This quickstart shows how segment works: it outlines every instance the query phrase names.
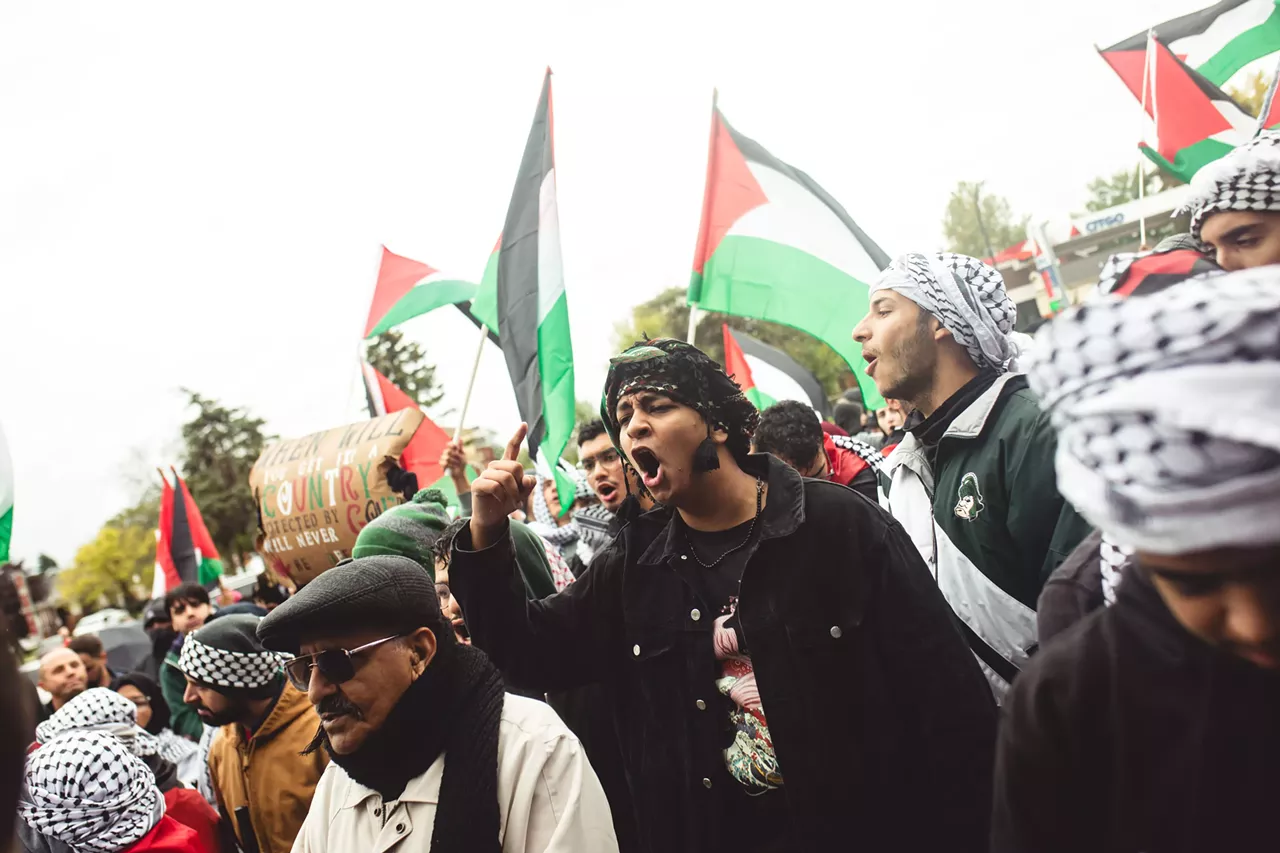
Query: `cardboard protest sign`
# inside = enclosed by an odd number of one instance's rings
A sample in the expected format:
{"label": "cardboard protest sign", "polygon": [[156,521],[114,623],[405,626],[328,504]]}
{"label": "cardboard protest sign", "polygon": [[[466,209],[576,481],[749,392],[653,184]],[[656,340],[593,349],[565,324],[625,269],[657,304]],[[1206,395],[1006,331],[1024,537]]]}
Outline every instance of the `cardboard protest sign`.
{"label": "cardboard protest sign", "polygon": [[294,439],[279,440],[266,447],[250,473],[250,487],[257,501],[260,517],[262,555],[277,572],[287,577],[299,587],[350,555],[359,531],[386,509],[403,501],[388,485],[387,475],[396,469],[401,453],[425,418],[417,409],[406,409],[369,420]]}

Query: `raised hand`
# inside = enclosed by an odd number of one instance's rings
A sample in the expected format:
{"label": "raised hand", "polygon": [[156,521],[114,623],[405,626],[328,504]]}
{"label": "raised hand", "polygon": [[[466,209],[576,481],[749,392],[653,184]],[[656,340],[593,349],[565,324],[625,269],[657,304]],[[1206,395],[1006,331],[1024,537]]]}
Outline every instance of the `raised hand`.
{"label": "raised hand", "polygon": [[508,443],[502,457],[492,462],[471,484],[472,502],[472,515],[469,523],[473,548],[478,550],[488,547],[507,534],[510,513],[523,508],[536,483],[535,477],[525,475],[523,467],[517,460],[520,447],[528,432],[527,424],[522,423]]}

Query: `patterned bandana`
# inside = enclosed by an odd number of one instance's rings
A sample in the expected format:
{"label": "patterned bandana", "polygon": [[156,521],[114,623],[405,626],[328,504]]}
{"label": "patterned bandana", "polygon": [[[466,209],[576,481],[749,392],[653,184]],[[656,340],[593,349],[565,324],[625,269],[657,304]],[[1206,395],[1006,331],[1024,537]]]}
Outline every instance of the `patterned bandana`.
{"label": "patterned bandana", "polygon": [[1056,461],[1059,489],[1066,498],[1117,545],[1164,554],[1181,554],[1223,546],[1252,547],[1280,541],[1280,394],[1280,268],[1269,267],[1183,281],[1153,296],[1104,300],[1070,310],[1046,325],[1039,333],[1028,363],[1028,378],[1059,433]]}
{"label": "patterned bandana", "polygon": [[180,654],[178,669],[185,675],[196,681],[217,688],[252,690],[270,686],[280,677],[285,656],[268,650],[250,653],[229,651],[208,645],[198,640],[198,632],[187,637]]}
{"label": "patterned bandana", "polygon": [[891,289],[914,302],[937,319],[967,351],[978,368],[989,367],[1001,373],[1011,369],[1020,349],[1010,336],[1016,317],[1016,306],[1007,294],[1002,276],[995,268],[975,258],[953,253],[920,254],[911,252],[896,259],[871,286],[870,295],[881,289]]}
{"label": "patterned bandana", "polygon": [[98,687],[82,692],[64,705],[36,728],[36,741],[46,744],[70,732],[95,731],[115,736],[134,755],[145,757],[156,754],[160,749],[155,736],[138,726],[136,721],[137,709],[132,702],[112,690]]}
{"label": "patterned bandana", "polygon": [[73,732],[62,736],[36,750],[28,759],[25,776],[26,792],[19,804],[19,814],[31,827],[45,837],[59,840],[79,853],[115,853],[132,847],[156,825],[164,814],[166,806],[149,767],[111,736],[97,732]]}
{"label": "patterned bandana", "polygon": [[1212,214],[1225,211],[1280,211],[1280,132],[1264,131],[1258,136],[1198,171],[1191,182],[1192,193],[1175,215],[1191,214],[1190,226],[1192,235],[1199,240],[1204,221]]}
{"label": "patterned bandana", "polygon": [[609,528],[614,516],[601,504],[596,503],[580,508],[575,512],[571,523],[578,535],[578,555],[584,566],[589,564],[596,553],[610,542]]}

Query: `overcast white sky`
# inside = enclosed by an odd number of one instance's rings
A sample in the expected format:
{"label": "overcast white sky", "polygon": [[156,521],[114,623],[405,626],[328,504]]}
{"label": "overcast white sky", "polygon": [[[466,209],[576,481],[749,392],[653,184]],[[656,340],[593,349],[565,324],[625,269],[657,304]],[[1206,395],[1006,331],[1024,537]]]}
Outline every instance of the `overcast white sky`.
{"label": "overcast white sky", "polygon": [[[10,0],[0,28],[0,415],[17,471],[13,557],[70,559],[106,519],[136,496],[125,475],[174,461],[185,386],[264,417],[273,432],[289,437],[358,420],[354,355],[371,294],[379,245],[477,280],[500,228],[546,65],[553,67],[562,245],[581,399],[597,399],[616,323],[638,302],[688,280],[702,194],[711,89],[734,126],[819,181],[889,253],[940,246],[940,214],[957,179],[983,180],[1020,210],[1049,218],[1079,207],[1089,178],[1136,162],[1137,105],[1093,49],[1205,4],[1208,0],[1083,0],[1061,5],[994,0],[883,3],[779,2],[385,2],[63,3]],[[459,406],[477,334],[462,316],[444,310],[405,327],[439,365],[451,406]],[[505,432],[518,419],[501,353],[487,349],[472,422]]]}

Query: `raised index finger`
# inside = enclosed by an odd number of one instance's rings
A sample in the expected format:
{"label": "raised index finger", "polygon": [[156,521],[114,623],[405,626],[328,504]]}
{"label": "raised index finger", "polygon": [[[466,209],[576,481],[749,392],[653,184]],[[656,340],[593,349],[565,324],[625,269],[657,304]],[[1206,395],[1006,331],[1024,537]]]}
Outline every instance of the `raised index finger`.
{"label": "raised index finger", "polygon": [[503,459],[507,461],[517,461],[520,448],[527,434],[528,428],[526,423],[521,423],[509,442],[504,453]]}

